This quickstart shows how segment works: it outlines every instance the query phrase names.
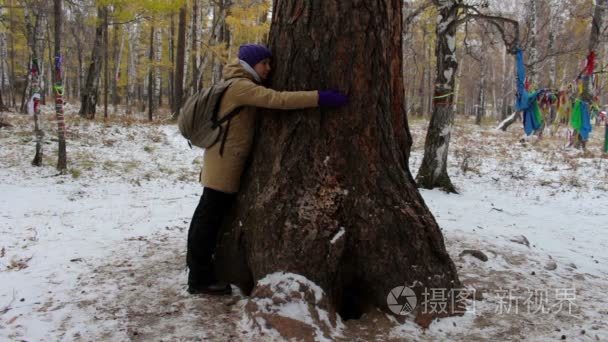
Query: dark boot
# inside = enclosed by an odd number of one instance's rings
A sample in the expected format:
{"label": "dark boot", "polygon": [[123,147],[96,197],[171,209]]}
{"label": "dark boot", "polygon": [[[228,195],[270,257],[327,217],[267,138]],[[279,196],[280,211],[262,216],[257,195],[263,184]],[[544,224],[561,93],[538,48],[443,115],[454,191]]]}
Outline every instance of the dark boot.
{"label": "dark boot", "polygon": [[190,284],[187,291],[191,294],[197,294],[220,295],[230,295],[232,292],[231,287],[228,283],[222,282],[215,282],[210,284],[204,285],[196,285]]}

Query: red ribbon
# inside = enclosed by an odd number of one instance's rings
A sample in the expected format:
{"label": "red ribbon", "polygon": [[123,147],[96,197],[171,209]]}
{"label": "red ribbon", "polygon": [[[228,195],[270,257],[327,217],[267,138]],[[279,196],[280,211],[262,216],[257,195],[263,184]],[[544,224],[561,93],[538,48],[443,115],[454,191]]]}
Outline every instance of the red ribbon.
{"label": "red ribbon", "polygon": [[587,57],[586,74],[588,76],[592,75],[594,71],[595,59],[596,56],[594,51],[591,51]]}

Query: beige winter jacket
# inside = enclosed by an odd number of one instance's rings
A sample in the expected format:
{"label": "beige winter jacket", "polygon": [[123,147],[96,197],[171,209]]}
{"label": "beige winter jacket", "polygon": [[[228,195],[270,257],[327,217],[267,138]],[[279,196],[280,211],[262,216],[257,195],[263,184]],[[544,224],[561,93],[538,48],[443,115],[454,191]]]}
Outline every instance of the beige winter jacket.
{"label": "beige winter jacket", "polygon": [[225,80],[236,78],[226,92],[221,100],[219,114],[220,118],[229,113],[237,107],[246,106],[231,121],[222,157],[219,152],[221,143],[217,143],[210,148],[205,150],[201,175],[201,182],[203,186],[227,193],[234,193],[238,192],[242,173],[253,142],[257,107],[285,110],[314,107],[318,105],[318,91],[305,91],[285,92],[275,91],[255,83],[253,76],[246,71],[236,60],[223,69]]}

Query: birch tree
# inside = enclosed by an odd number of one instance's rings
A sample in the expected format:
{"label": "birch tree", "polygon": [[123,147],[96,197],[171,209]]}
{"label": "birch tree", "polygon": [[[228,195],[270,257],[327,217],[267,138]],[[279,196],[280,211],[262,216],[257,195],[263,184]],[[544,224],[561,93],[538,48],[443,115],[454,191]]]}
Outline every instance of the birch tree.
{"label": "birch tree", "polygon": [[517,28],[517,22],[511,19],[481,13],[475,6],[469,5],[462,0],[433,0],[439,14],[437,19],[435,52],[436,58],[436,73],[433,98],[433,113],[429,125],[425,142],[425,149],[423,159],[416,178],[419,187],[430,189],[440,188],[447,192],[456,192],[447,171],[449,145],[454,121],[453,103],[455,86],[455,76],[458,66],[456,55],[456,34],[458,25],[469,20],[483,20],[490,24],[497,30],[506,44],[512,47],[518,36],[517,29],[513,41],[508,41],[504,26],[506,22]]}
{"label": "birch tree", "polygon": [[54,0],[54,5],[55,35],[54,39],[55,43],[54,50],[55,59],[54,72],[54,80],[53,89],[55,93],[55,100],[56,116],[58,128],[58,157],[57,168],[61,173],[65,173],[67,169],[66,140],[65,139],[65,126],[63,108],[63,98],[64,92],[62,72],[62,65],[63,61],[61,53],[62,29],[62,22],[63,18],[62,7],[62,0]]}
{"label": "birch tree", "polygon": [[418,186],[429,189],[439,187],[448,192],[457,192],[447,173],[447,163],[448,151],[454,118],[452,102],[454,96],[455,76],[458,65],[456,57],[456,37],[459,3],[454,0],[435,0],[439,15],[437,19],[435,52],[436,58],[436,75],[433,98],[433,111],[426,137],[424,157],[417,176]]}

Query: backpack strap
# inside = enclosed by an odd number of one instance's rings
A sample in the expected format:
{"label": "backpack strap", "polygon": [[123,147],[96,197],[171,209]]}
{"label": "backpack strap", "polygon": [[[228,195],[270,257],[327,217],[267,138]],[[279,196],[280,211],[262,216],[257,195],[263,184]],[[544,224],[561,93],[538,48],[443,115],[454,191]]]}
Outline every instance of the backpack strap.
{"label": "backpack strap", "polygon": [[220,119],[215,121],[212,127],[212,128],[216,128],[225,122],[229,121],[237,115],[238,115],[243,107],[238,107]]}
{"label": "backpack strap", "polygon": [[[220,156],[223,156],[223,153],[226,141],[230,126],[230,120],[240,113],[243,107],[237,107],[229,113],[217,121],[217,116],[219,113],[219,107],[221,100],[217,104],[218,108],[216,110],[216,115],[214,118],[214,122],[212,126],[214,129],[221,125],[225,122],[227,122],[226,129],[222,133],[222,139],[220,147]],[[235,79],[228,80],[229,84],[226,90],[231,86]]]}
{"label": "backpack strap", "polygon": [[221,157],[222,155],[223,157],[223,153],[227,136],[229,132],[230,124],[231,119],[233,118],[240,113],[243,108],[244,107],[237,107],[232,111],[221,119],[216,121],[213,126],[215,128],[219,126],[225,122],[227,122],[225,131],[223,129],[222,135],[222,139],[219,152]]}

